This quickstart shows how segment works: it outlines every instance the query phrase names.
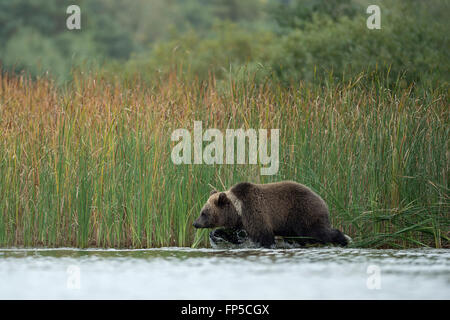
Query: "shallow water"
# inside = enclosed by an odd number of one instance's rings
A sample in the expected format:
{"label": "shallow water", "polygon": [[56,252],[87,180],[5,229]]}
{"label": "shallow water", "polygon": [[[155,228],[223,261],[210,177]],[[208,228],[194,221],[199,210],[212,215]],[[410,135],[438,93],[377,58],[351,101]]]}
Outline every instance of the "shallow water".
{"label": "shallow water", "polygon": [[217,250],[211,249],[168,248],[144,250],[80,250],[68,248],[64,249],[0,249],[0,299],[243,299],[450,299],[450,250],[442,249],[387,250],[360,249],[320,248],[279,250],[257,249]]}

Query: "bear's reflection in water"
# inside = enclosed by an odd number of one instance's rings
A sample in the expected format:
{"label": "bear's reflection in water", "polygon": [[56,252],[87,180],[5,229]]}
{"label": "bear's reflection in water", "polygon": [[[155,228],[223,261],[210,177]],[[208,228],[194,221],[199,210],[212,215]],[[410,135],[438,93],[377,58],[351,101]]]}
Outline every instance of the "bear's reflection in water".
{"label": "bear's reflection in water", "polygon": [[[212,248],[219,249],[233,249],[258,248],[260,247],[250,240],[247,233],[244,229],[222,228],[217,228],[219,229],[212,230],[209,234],[210,243]],[[303,244],[298,243],[300,239],[296,239],[298,237],[286,238],[276,236],[275,239],[275,244],[274,248],[284,249],[317,246],[321,245],[310,243],[307,245],[304,244],[304,237],[301,237]]]}

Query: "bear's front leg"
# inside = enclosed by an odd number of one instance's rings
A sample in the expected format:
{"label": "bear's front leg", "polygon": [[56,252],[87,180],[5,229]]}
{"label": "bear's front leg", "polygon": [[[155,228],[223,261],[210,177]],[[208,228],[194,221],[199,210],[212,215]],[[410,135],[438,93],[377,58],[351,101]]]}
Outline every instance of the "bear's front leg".
{"label": "bear's front leg", "polygon": [[275,237],[270,224],[266,219],[267,214],[257,210],[249,210],[243,213],[242,218],[242,224],[244,228],[247,232],[250,239],[255,243],[261,246],[266,248],[270,248],[275,246]]}
{"label": "bear's front leg", "polygon": [[255,243],[256,243],[265,248],[273,248],[275,245],[275,238],[273,233],[267,230],[263,232],[259,232],[255,234],[249,233],[249,238]]}

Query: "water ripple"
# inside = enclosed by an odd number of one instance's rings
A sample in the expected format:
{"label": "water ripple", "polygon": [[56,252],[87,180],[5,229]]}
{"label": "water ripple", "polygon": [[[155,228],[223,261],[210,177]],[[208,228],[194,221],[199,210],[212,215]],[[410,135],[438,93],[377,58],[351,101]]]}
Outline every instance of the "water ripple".
{"label": "water ripple", "polygon": [[[59,249],[0,249],[0,299],[77,299],[82,298],[107,299],[276,299],[450,299],[450,251],[446,249],[382,250],[349,248],[320,248],[272,250],[266,249],[247,249],[225,250],[178,248],[167,248],[134,250],[57,248]],[[380,289],[370,289],[367,284],[369,278],[374,275],[367,271],[370,265],[380,268]],[[72,267],[79,271],[79,289],[69,285],[74,276]]]}

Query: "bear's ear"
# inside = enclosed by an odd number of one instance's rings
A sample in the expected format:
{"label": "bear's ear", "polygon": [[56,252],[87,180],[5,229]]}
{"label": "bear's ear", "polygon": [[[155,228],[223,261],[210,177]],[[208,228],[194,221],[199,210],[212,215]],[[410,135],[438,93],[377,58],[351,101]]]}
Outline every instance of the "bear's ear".
{"label": "bear's ear", "polygon": [[227,195],[223,192],[222,191],[219,195],[218,200],[218,205],[219,207],[223,206],[229,202],[229,198],[228,200]]}
{"label": "bear's ear", "polygon": [[218,192],[217,190],[213,189],[212,191],[211,189],[210,196]]}

